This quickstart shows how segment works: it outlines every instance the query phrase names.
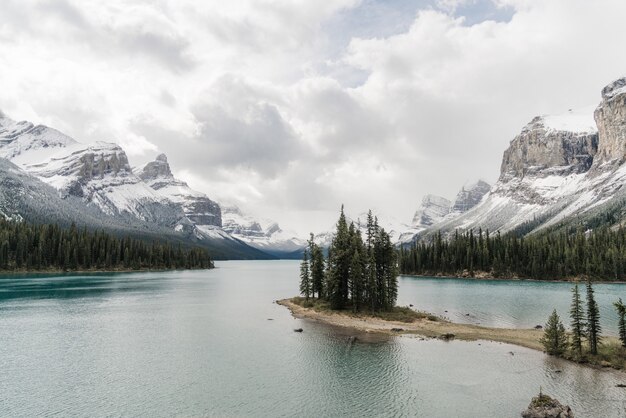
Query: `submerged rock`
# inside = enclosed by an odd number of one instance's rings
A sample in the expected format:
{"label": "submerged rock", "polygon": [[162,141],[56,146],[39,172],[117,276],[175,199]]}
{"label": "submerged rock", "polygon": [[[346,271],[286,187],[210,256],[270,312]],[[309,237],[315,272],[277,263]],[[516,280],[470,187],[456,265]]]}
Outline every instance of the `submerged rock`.
{"label": "submerged rock", "polygon": [[574,415],[570,407],[562,405],[559,401],[541,393],[538,396],[533,398],[529,406],[521,415],[524,418],[573,418]]}

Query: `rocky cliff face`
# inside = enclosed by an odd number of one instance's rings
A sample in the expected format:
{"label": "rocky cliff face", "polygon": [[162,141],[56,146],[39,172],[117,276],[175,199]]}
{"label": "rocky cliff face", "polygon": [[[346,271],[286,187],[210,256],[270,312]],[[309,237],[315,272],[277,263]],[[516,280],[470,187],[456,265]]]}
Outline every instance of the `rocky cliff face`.
{"label": "rocky cliff face", "polygon": [[480,180],[475,183],[462,188],[457,195],[453,205],[452,204],[451,212],[460,214],[466,212],[476,206],[491,189],[491,185],[483,180]]}
{"label": "rocky cliff face", "polygon": [[60,196],[69,196],[81,198],[86,204],[96,207],[106,214],[112,216],[131,217],[165,226],[173,225],[182,214],[177,208],[170,206],[149,187],[133,174],[124,151],[115,144],[100,142],[92,144],[82,144],[54,129],[41,125],[34,125],[29,122],[16,122],[1,114],[0,119],[0,157],[8,159],[26,171],[58,190]]}
{"label": "rocky cliff face", "polygon": [[606,86],[602,91],[602,101],[595,111],[594,116],[598,129],[601,140],[598,147],[597,157],[594,162],[594,169],[609,165],[618,165],[624,162],[626,154],[626,78],[621,78]]}
{"label": "rocky cliff face", "polygon": [[420,226],[427,227],[437,223],[450,213],[452,202],[444,197],[429,194],[424,197],[420,206],[414,215],[412,223],[414,227]]}
{"label": "rocky cliff face", "polygon": [[176,179],[173,175],[166,156],[162,154],[157,157],[155,161],[150,162],[142,167],[135,169],[134,173],[153,189],[173,203],[181,206],[186,218],[190,220],[195,226],[222,227],[222,215],[220,206],[203,193],[191,189],[186,183]]}
{"label": "rocky cliff face", "polygon": [[272,220],[258,219],[243,213],[236,205],[222,206],[223,228],[225,232],[253,247],[264,251],[274,255],[280,256],[301,249],[306,245],[306,241],[297,237],[295,233],[281,229],[278,223]]}
{"label": "rocky cliff face", "polygon": [[[598,149],[598,135],[590,119],[588,124],[578,125],[578,115],[571,113],[556,117],[538,116],[523,128],[520,134],[514,138],[509,147],[504,153],[501,168],[500,182],[505,182],[514,178],[523,178],[527,176],[566,175],[574,173],[583,173],[589,170]],[[550,120],[558,119],[563,122],[561,127],[556,128],[550,125]]]}
{"label": "rocky cliff face", "polygon": [[505,232],[521,227],[527,232],[570,220],[591,216],[612,205],[616,205],[626,198],[626,191],[623,187],[626,179],[626,77],[610,84],[602,90],[602,102],[596,109],[589,108],[553,116],[539,116],[530,121],[512,141],[503,156],[499,180],[479,203],[460,216],[449,215],[412,238],[418,239],[438,231],[449,232],[459,229],[480,228]]}
{"label": "rocky cliff face", "polygon": [[[134,173],[123,149],[115,144],[102,142],[82,144],[52,128],[27,122],[15,122],[0,112],[0,181],[3,185],[0,191],[0,215],[11,218],[64,223],[75,222],[88,226],[131,232],[140,236],[177,240],[185,239],[208,248],[216,258],[272,258],[232,237],[221,229],[221,212],[218,204],[174,178],[164,155],[147,165],[138,173]],[[13,175],[15,170],[20,171],[20,175]]]}

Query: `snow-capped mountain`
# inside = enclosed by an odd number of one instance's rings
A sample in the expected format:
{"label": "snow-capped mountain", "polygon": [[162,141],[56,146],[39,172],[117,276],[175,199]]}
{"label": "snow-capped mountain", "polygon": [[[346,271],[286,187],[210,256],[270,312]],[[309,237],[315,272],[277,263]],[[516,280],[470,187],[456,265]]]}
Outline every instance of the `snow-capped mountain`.
{"label": "snow-capped mountain", "polygon": [[208,238],[234,239],[222,230],[222,220],[220,206],[203,193],[193,190],[184,182],[179,180],[174,177],[165,154],[160,154],[155,160],[133,170],[138,177],[172,205],[180,207],[185,215],[178,220],[175,229],[179,231],[187,231],[196,235],[199,239]]}
{"label": "snow-capped mountain", "polygon": [[416,235],[432,227],[454,219],[460,216],[480,203],[485,195],[490,191],[491,187],[487,182],[480,180],[475,183],[469,184],[461,188],[453,202],[443,197],[432,195],[425,195],[420,206],[415,213],[412,224],[407,228],[402,231],[397,240],[400,243],[406,243],[412,241]]}
{"label": "snow-capped mountain", "polygon": [[[95,223],[77,216],[73,220],[91,226],[105,224],[117,227],[122,224],[138,226],[145,231],[168,231],[181,237],[210,247],[216,257],[255,258],[268,258],[265,254],[232,237],[221,229],[221,217],[219,205],[201,193],[194,191],[171,175],[167,159],[163,156],[134,173],[122,148],[113,143],[101,142],[82,144],[52,128],[27,122],[15,122],[0,112],[0,156],[14,163],[23,173],[22,179],[27,179],[27,174],[55,189],[62,200],[82,207],[83,213],[99,213],[98,219],[104,221]],[[28,208],[22,200],[20,205],[14,206],[15,212],[20,215],[20,207]]]}
{"label": "snow-capped mountain", "polygon": [[130,216],[161,225],[173,225],[181,215],[180,209],[170,205],[139,178],[133,174],[124,151],[117,144],[102,142],[91,144],[82,144],[52,128],[27,122],[15,122],[3,115],[0,119],[0,157],[7,159],[59,191],[61,195],[79,197],[87,204],[95,206],[108,215]]}
{"label": "snow-capped mountain", "polygon": [[236,205],[224,205],[222,208],[222,227],[225,232],[255,248],[277,256],[282,256],[300,249],[306,245],[306,240],[299,238],[295,233],[281,229],[278,223],[274,221],[265,219],[257,219],[249,215],[244,214]]}
{"label": "snow-capped mountain", "polygon": [[450,213],[459,215],[464,213],[471,209],[480,203],[485,195],[491,190],[491,185],[483,180],[478,180],[477,182],[463,186],[456,196],[455,200],[450,209]]}
{"label": "snow-capped mountain", "polygon": [[509,148],[504,152],[499,180],[476,206],[465,213],[452,219],[445,218],[414,237],[426,236],[438,230],[449,232],[458,229],[481,228],[504,232],[523,227],[525,232],[594,215],[610,205],[618,204],[626,195],[623,187],[626,178],[626,78],[621,78],[602,89],[602,100],[597,109],[589,108],[553,116],[538,116],[531,120],[511,142]]}
{"label": "snow-capped mountain", "polygon": [[444,217],[450,213],[452,202],[444,197],[429,194],[424,197],[420,206],[413,217],[412,226],[417,227],[423,227],[425,228],[441,221]]}

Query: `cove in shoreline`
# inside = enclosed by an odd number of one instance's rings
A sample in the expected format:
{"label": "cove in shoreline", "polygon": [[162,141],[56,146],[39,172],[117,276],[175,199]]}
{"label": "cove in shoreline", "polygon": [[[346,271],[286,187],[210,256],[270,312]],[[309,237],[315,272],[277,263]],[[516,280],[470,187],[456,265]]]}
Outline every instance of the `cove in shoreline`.
{"label": "cove in shoreline", "polygon": [[[468,341],[475,341],[480,340],[505,343],[524,347],[543,352],[544,348],[540,341],[544,331],[539,329],[492,328],[469,324],[456,323],[441,319],[434,321],[427,318],[417,319],[411,322],[391,321],[364,314],[355,314],[344,311],[319,311],[312,308],[307,308],[295,303],[290,299],[276,300],[276,303],[289,309],[294,317],[301,319],[307,319],[321,322],[331,325],[355,330],[368,333],[381,333],[391,335],[415,335],[428,338],[453,339]],[[619,344],[619,340],[614,337],[604,336],[602,342],[612,344]],[[595,368],[600,368],[600,364],[584,363],[579,364]]]}

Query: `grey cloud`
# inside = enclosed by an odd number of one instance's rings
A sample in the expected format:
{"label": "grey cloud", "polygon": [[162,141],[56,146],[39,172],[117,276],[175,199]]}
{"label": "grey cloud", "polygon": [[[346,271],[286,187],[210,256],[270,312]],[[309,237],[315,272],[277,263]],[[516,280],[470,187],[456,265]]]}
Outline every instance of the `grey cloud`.
{"label": "grey cloud", "polygon": [[169,107],[173,107],[176,103],[176,98],[168,91],[164,89],[165,90],[161,90],[159,97],[159,101],[163,104]]}
{"label": "grey cloud", "polygon": [[282,117],[276,105],[263,98],[263,94],[245,83],[230,77],[223,77],[202,94],[202,98],[190,108],[191,113],[197,126],[195,134],[189,135],[173,132],[156,125],[154,121],[147,122],[138,120],[131,126],[138,134],[143,135],[165,152],[172,155],[187,168],[215,178],[223,174],[224,170],[245,170],[256,173],[264,178],[275,178],[279,172],[284,171],[289,163],[301,157],[305,149],[291,125]]}
{"label": "grey cloud", "polygon": [[238,167],[251,170],[266,176],[273,177],[292,159],[297,156],[300,149],[298,141],[290,125],[284,121],[275,106],[265,103],[254,104],[248,119],[240,118],[227,112],[218,105],[206,104],[198,105],[193,109],[193,113],[199,123],[199,133],[194,139],[199,148],[204,149],[203,160],[215,165],[226,167]]}
{"label": "grey cloud", "polygon": [[86,18],[80,10],[66,0],[49,0],[39,4],[39,9],[45,13],[51,13],[55,14],[68,23],[82,29],[86,29],[90,26]]}
{"label": "grey cloud", "polygon": [[130,27],[120,31],[116,29],[111,33],[115,38],[117,42],[127,53],[145,55],[154,59],[159,63],[175,72],[186,71],[193,69],[196,63],[186,51],[190,44],[186,39],[179,37],[169,36],[165,34],[144,31],[139,28]]}

